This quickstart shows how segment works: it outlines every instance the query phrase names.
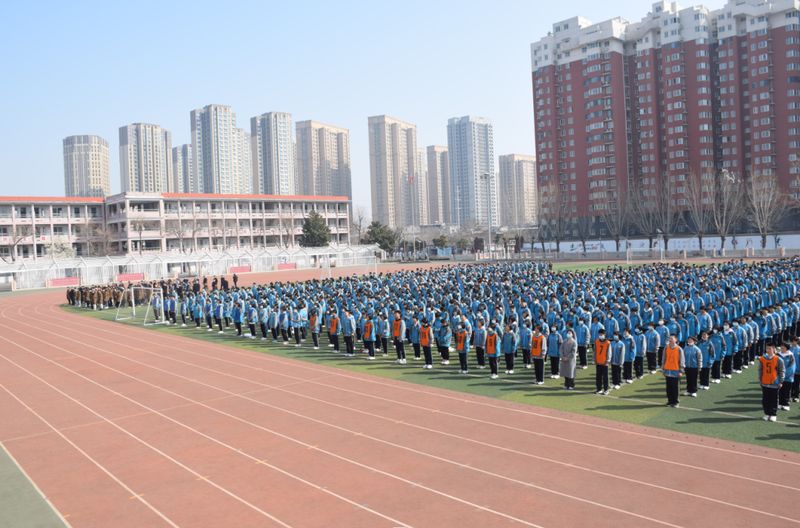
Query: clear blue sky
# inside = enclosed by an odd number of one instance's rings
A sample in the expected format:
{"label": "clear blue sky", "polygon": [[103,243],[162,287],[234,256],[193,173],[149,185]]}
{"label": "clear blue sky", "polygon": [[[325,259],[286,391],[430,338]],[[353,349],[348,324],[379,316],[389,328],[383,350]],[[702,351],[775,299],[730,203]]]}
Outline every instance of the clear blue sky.
{"label": "clear blue sky", "polygon": [[[189,110],[211,103],[230,104],[237,113],[238,125],[249,132],[249,117],[268,111],[291,111],[295,120],[314,119],[350,129],[354,201],[370,210],[367,116],[386,113],[417,124],[419,145],[446,144],[446,119],[469,114],[488,117],[494,124],[496,154],[534,153],[529,44],[547,33],[554,22],[580,14],[596,22],[619,15],[634,21],[648,13],[651,3],[615,0],[558,2],[495,0],[406,1],[402,2],[265,2],[150,2],[8,2],[3,8],[0,23],[0,103],[3,107],[0,129],[0,194],[62,195],[64,191],[62,137],[75,134],[99,134],[110,143],[112,192],[119,191],[118,127],[133,122],[153,122],[173,132],[173,145],[189,142]],[[715,9],[723,0],[705,2]]]}

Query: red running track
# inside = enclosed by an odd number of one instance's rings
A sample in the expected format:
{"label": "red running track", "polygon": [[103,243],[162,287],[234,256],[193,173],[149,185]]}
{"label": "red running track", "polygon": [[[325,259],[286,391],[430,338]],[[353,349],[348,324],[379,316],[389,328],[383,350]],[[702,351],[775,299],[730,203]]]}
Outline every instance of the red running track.
{"label": "red running track", "polygon": [[792,453],[650,429],[409,384],[69,314],[58,307],[63,291],[0,299],[0,440],[70,524],[76,527],[235,526],[457,527],[530,526],[642,527],[647,526],[800,526],[800,456]]}

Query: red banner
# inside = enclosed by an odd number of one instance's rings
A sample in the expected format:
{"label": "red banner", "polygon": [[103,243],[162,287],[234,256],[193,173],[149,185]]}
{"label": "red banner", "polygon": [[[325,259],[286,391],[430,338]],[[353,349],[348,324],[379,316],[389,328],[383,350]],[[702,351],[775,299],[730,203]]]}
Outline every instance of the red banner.
{"label": "red banner", "polygon": [[251,272],[251,266],[249,265],[242,265],[240,266],[233,266],[229,268],[229,274],[240,273],[247,273]]}
{"label": "red banner", "polygon": [[295,263],[278,263],[276,267],[277,270],[290,270],[297,269],[297,264]]}
{"label": "red banner", "polygon": [[52,279],[49,280],[49,287],[55,287],[80,286],[80,278],[76,276],[77,277],[67,277]]}
{"label": "red banner", "polygon": [[116,278],[117,283],[118,282],[141,281],[145,280],[144,273],[124,273],[122,274],[118,274]]}

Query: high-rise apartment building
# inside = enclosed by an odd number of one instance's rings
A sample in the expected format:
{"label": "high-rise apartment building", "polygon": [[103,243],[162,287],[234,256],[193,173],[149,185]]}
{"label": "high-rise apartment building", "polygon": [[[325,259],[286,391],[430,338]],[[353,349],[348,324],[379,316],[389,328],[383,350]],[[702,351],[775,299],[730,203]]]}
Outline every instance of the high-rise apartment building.
{"label": "high-rise apartment building", "polygon": [[289,195],[297,194],[294,134],[291,114],[284,112],[270,112],[251,118],[252,154],[252,163],[254,192],[262,194]]}
{"label": "high-rise apartment building", "polygon": [[308,120],[296,122],[296,157],[298,180],[298,192],[311,196],[346,196],[352,199],[350,148],[349,130]]}
{"label": "high-rise apartment building", "polygon": [[415,125],[384,115],[368,117],[372,211],[372,219],[393,228],[415,225],[413,204],[416,174],[418,163],[417,138]]}
{"label": "high-rise apartment building", "polygon": [[492,124],[485,118],[470,116],[449,119],[447,128],[450,169],[450,189],[451,223],[458,225],[471,224],[486,225],[491,217],[491,225],[498,225],[497,179],[495,172],[495,165]]}
{"label": "high-rise apartment building", "polygon": [[437,225],[447,224],[451,222],[450,203],[450,181],[448,147],[432,145],[427,147],[427,192],[429,223]]}
{"label": "high-rise apartment building", "polygon": [[100,197],[110,195],[109,147],[107,141],[96,135],[77,135],[64,138],[63,144],[65,190],[66,196],[71,197],[79,196]]}
{"label": "high-rise apartment building", "polygon": [[192,148],[191,144],[184,144],[172,148],[173,175],[175,192],[184,193],[195,193],[199,192],[199,188],[193,179],[192,164]]}
{"label": "high-rise apartment building", "polygon": [[253,172],[252,157],[252,147],[251,136],[243,129],[237,128],[234,133],[235,145],[235,164],[237,168],[239,194],[250,194],[256,192],[256,179]]}
{"label": "high-rise apartment building", "polygon": [[499,187],[498,191],[500,206],[500,223],[504,226],[528,226],[534,224],[536,220],[536,202],[537,198],[536,177],[536,157],[531,155],[510,154],[499,156]]}
{"label": "high-rise apartment building", "polygon": [[252,183],[243,186],[243,182],[252,182],[251,167],[245,167],[240,158],[246,154],[241,144],[244,132],[236,128],[236,115],[230,106],[213,104],[191,111],[192,156],[193,184],[197,186],[197,192],[220,194],[240,194],[252,191]]}
{"label": "high-rise apartment building", "polygon": [[555,192],[566,205],[566,212],[573,216],[592,216],[596,220],[627,197],[630,188],[638,199],[650,200],[666,191],[677,210],[687,205],[687,179],[720,176],[723,170],[743,179],[762,174],[776,175],[783,189],[800,195],[800,168],[797,163],[800,136],[800,0],[730,0],[717,11],[700,6],[680,8],[676,2],[658,1],[645,18],[634,24],[618,18],[595,24],[578,17],[555,23],[551,33],[531,45],[538,181],[542,200],[553,204]]}
{"label": "high-rise apartment building", "polygon": [[173,178],[173,166],[171,140],[171,134],[158,125],[142,123],[135,123],[119,128],[119,146],[120,176],[122,192],[175,192],[175,182]]}
{"label": "high-rise apartment building", "polygon": [[417,151],[415,172],[413,184],[412,209],[414,220],[414,224],[418,226],[430,224],[429,208],[428,185],[427,154],[425,148],[421,148]]}

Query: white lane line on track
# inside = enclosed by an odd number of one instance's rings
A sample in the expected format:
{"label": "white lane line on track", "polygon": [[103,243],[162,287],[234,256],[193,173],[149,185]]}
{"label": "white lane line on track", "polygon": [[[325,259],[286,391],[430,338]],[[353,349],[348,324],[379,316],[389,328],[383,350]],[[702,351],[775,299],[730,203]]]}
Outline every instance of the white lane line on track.
{"label": "white lane line on track", "polygon": [[[599,449],[628,457],[634,457],[676,466],[695,471],[702,471],[722,476],[740,479],[764,485],[781,487],[793,491],[800,491],[799,488],[778,483],[769,482],[754,478],[718,470],[686,464],[672,460],[618,450],[609,447],[592,444],[564,437],[484,420],[448,411],[448,415],[477,423],[504,428],[523,433],[559,441],[564,441],[595,449]],[[405,406],[431,412],[439,412],[438,409],[433,409],[397,400],[378,396],[373,393],[364,393],[334,385],[318,382],[312,382],[312,384],[361,396],[365,396],[395,404],[400,403]],[[276,371],[251,366],[220,358],[185,350],[186,353],[212,360],[250,369],[274,374]],[[365,381],[392,388],[408,390],[404,387],[398,387],[393,385],[340,374],[335,377],[342,377],[359,381]],[[464,403],[484,403],[471,399],[463,399],[445,396],[449,399]],[[787,461],[756,455],[749,455],[765,459],[775,463],[782,464]],[[506,408],[495,405],[485,404],[486,406],[503,410],[511,410],[519,412],[527,412],[511,408]],[[261,357],[265,355],[248,353],[234,347],[230,349],[246,354],[250,357]],[[155,345],[163,345],[163,343],[140,338],[140,342],[151,343]],[[670,439],[666,439],[686,444],[693,447],[709,447]],[[746,454],[719,448],[712,448],[740,455]],[[281,374],[290,379],[302,380],[303,379],[286,374]],[[170,336],[174,339],[180,340],[187,339],[180,336]],[[583,425],[591,425],[571,420],[566,421]],[[80,326],[84,326],[88,329],[95,328],[90,325],[77,324]],[[98,329],[105,333],[115,334],[105,329]],[[439,395],[423,391],[416,391],[435,396]],[[213,346],[204,346],[205,349],[213,350]],[[175,359],[168,356],[160,356],[169,359]],[[301,360],[295,362],[302,364]],[[532,414],[540,416],[537,412]],[[309,367],[303,370],[311,370]],[[296,366],[293,362],[291,366]]]}

